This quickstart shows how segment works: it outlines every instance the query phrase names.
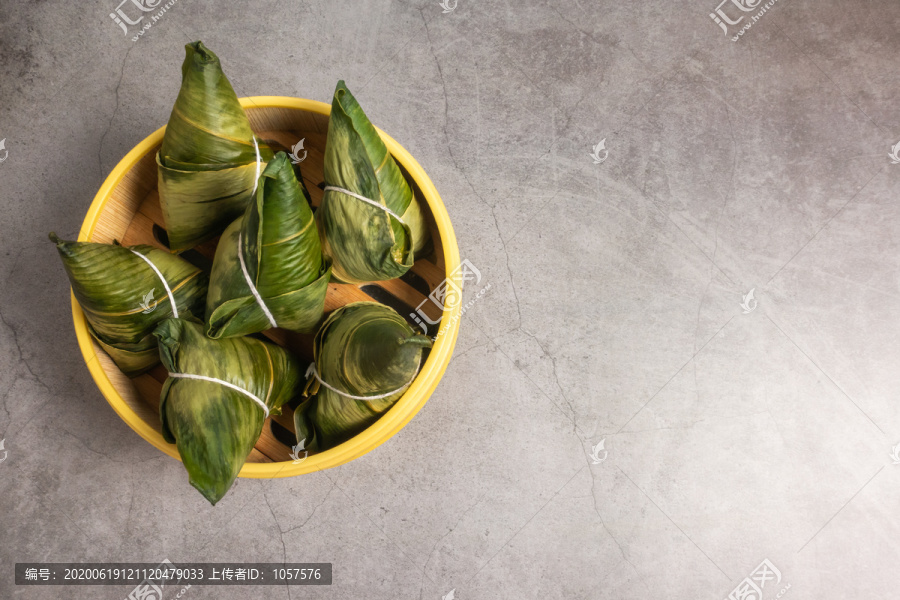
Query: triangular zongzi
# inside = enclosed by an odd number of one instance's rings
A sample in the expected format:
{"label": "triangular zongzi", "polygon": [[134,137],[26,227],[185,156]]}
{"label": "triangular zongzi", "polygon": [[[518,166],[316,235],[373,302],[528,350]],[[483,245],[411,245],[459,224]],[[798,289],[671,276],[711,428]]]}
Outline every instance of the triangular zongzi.
{"label": "triangular zongzi", "polygon": [[256,195],[244,215],[229,226],[222,235],[217,248],[210,278],[210,289],[206,304],[207,334],[213,338],[244,335],[275,327],[304,332],[313,331],[323,314],[325,297],[331,272],[329,260],[323,257],[319,236],[304,188],[295,176],[291,163],[283,152],[279,152],[262,173]]}
{"label": "triangular zongzi", "polygon": [[316,214],[325,253],[333,259],[333,274],[339,280],[349,284],[392,279],[402,275],[413,265],[415,253],[422,249],[428,237],[426,223],[420,206],[407,182],[383,141],[343,81],[339,81],[334,95],[329,123],[324,162],[325,187],[322,202]]}
{"label": "triangular zongzi", "polygon": [[179,251],[190,248],[219,234],[235,219],[243,213],[255,190],[258,177],[273,154],[270,148],[256,137],[232,87],[222,70],[218,57],[199,41],[186,45],[186,55],[182,68],[182,84],[168,123],[160,150],[157,155],[159,196],[171,250]]}
{"label": "triangular zongzi", "polygon": [[126,375],[135,376],[157,364],[159,360],[156,339],[151,334],[158,323],[166,318],[202,314],[208,281],[207,276],[198,268],[176,255],[145,245],[126,247],[114,244],[66,241],[51,233],[50,238],[56,245],[73,290],[89,324],[90,333]]}
{"label": "triangular zongzi", "polygon": [[302,393],[303,375],[295,358],[281,347],[248,337],[213,340],[205,336],[201,324],[181,319],[170,319],[161,323],[155,331],[163,364],[170,373],[162,388],[159,405],[163,439],[176,445],[189,475],[190,483],[213,504],[217,503],[228,491],[260,436],[265,421],[269,414],[279,415],[282,405]]}
{"label": "triangular zongzi", "polygon": [[310,380],[310,387],[317,395],[295,409],[294,418],[298,440],[306,438],[306,447],[322,450],[330,448],[356,435],[371,425],[398,400],[417,375],[424,351],[433,344],[430,338],[417,332],[393,309],[377,302],[355,302],[335,310],[321,326],[314,339],[314,364],[309,370],[315,381]]}

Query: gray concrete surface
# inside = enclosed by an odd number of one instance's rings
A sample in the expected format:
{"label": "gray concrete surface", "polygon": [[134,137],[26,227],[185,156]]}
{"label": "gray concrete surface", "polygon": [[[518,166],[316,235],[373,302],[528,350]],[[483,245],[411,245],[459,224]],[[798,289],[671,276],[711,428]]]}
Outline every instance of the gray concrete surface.
{"label": "gray concrete surface", "polygon": [[[129,588],[13,586],[12,563],[30,561],[321,561],[335,564],[332,587],[192,588],[182,598],[485,599],[553,598],[603,600],[660,598],[722,600],[766,559],[781,573],[764,587],[764,599],[785,598],[895,600],[900,586],[900,459],[900,364],[900,167],[887,156],[900,139],[900,4],[893,0],[780,0],[734,43],[710,17],[718,0],[628,2],[572,0],[485,2],[461,0],[448,13],[434,0],[220,2],[180,0],[135,43],[109,17],[118,0],[0,2],[0,134],[9,156],[1,163],[0,430],[8,456],[0,465],[0,598],[124,598]],[[337,78],[344,78],[377,123],[412,151],[434,180],[453,219],[462,255],[479,267],[491,288],[463,320],[457,351],[438,390],[418,416],[395,438],[363,458],[329,472],[285,480],[241,480],[215,509],[187,484],[182,467],[144,442],[119,420],[97,391],[76,349],[65,278],[46,232],[73,237],[98,186],[123,154],[166,120],[177,90],[184,43],[200,38],[221,56],[239,95],[292,95],[328,101]],[[596,165],[589,152],[604,138],[609,157]],[[730,2],[720,8],[731,19],[752,17]]]}

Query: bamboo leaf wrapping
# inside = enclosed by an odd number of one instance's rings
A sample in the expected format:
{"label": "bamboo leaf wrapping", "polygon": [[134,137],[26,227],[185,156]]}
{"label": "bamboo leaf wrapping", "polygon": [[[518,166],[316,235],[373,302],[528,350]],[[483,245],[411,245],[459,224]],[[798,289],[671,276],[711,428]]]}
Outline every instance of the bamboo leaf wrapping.
{"label": "bamboo leaf wrapping", "polygon": [[333,273],[338,280],[349,283],[358,283],[396,278],[404,274],[413,265],[415,252],[421,250],[429,236],[422,211],[402,173],[382,140],[343,81],[339,81],[333,99],[324,159],[324,174],[326,185],[344,189],[369,199],[391,210],[401,221],[384,210],[341,192],[326,188],[316,218],[321,232],[324,252],[333,259]]}
{"label": "bamboo leaf wrapping", "polygon": [[112,244],[66,241],[51,233],[50,238],[56,245],[75,296],[85,315],[92,335],[126,375],[135,376],[157,364],[159,360],[156,341],[152,333],[157,324],[175,314],[163,282],[150,265],[134,252],[142,254],[159,270],[175,299],[175,307],[180,315],[201,314],[209,280],[201,270],[179,257],[144,244],[128,248]]}
{"label": "bamboo leaf wrapping", "polygon": [[269,329],[271,324],[262,307],[253,294],[241,267],[239,253],[243,256],[249,277],[279,327],[302,332],[313,331],[323,315],[325,298],[331,273],[330,262],[323,257],[319,236],[304,188],[295,175],[291,163],[281,151],[267,166],[260,179],[255,201],[251,202],[244,215],[229,226],[220,238],[212,268],[210,289],[206,304],[207,334],[213,338],[244,335]]}
{"label": "bamboo leaf wrapping", "polygon": [[295,409],[293,417],[295,428],[295,434],[298,443],[303,442],[305,448],[309,453],[313,454],[321,451],[316,434],[314,422],[316,406],[316,398],[312,397],[305,400]]}
{"label": "bamboo leaf wrapping", "polygon": [[161,323],[155,331],[163,364],[170,374],[161,391],[160,410],[163,437],[169,442],[176,444],[193,486],[214,505],[226,494],[261,434],[266,417],[263,408],[245,394],[216,382],[172,377],[171,374],[197,375],[221,380],[252,394],[262,401],[274,415],[280,414],[280,407],[302,392],[302,372],[296,359],[281,347],[248,337],[213,340],[204,335],[202,325],[181,319],[170,319]]}
{"label": "bamboo leaf wrapping", "polygon": [[[273,156],[269,147],[255,139],[248,120],[229,81],[224,74],[218,57],[199,41],[186,45],[186,55],[182,68],[182,84],[168,123],[160,150],[157,155],[159,196],[171,248],[176,251],[187,249],[219,235],[231,222],[242,214],[251,198],[258,173]],[[257,162],[257,147],[262,163]]]}
{"label": "bamboo leaf wrapping", "polygon": [[[319,329],[314,340],[314,358],[319,375],[324,382],[344,393],[338,393],[324,385],[319,386],[315,398],[300,405],[294,415],[298,437],[307,436],[307,448],[313,440],[319,449],[328,449],[351,438],[371,425],[399,399],[418,371],[424,349],[431,347],[431,339],[417,332],[393,309],[375,302],[358,302],[345,305],[332,313]],[[342,395],[369,397],[381,395],[394,392],[386,397],[372,400],[357,400]]]}

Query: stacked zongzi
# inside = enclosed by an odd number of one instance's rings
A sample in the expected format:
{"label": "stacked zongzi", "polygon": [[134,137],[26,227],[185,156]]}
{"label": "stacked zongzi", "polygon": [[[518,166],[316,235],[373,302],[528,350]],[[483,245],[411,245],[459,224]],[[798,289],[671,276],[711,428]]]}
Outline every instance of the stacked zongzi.
{"label": "stacked zongzi", "polygon": [[[425,214],[405,173],[342,80],[334,91],[323,157],[321,153],[322,116],[294,118],[289,111],[257,111],[253,122],[265,123],[267,144],[257,137],[216,55],[199,41],[187,44],[180,88],[156,157],[158,189],[162,220],[156,219],[155,199],[139,169],[135,177],[141,185],[124,187],[110,198],[141,202],[141,217],[130,224],[115,220],[113,230],[129,239],[150,234],[148,218],[165,224],[170,252],[152,247],[63,241],[51,233],[93,337],[127,376],[140,375],[161,360],[168,373],[156,370],[134,382],[137,390],[153,389],[154,381],[162,383],[159,405],[162,439],[175,444],[193,486],[214,505],[229,491],[246,460],[284,460],[286,452],[267,437],[254,452],[268,417],[281,414],[282,406],[304,394],[309,397],[294,410],[296,464],[299,450],[317,452],[336,447],[371,426],[396,404],[413,382],[433,342],[391,308],[377,302],[354,302],[334,310],[313,336],[265,333],[294,349],[312,342],[313,363],[305,373],[294,355],[254,334],[276,327],[302,333],[314,332],[323,318],[330,280],[352,286],[332,286],[331,308],[367,290],[363,283],[390,280],[404,275],[426,247],[429,235]],[[317,144],[309,151],[316,161],[306,173],[324,192],[315,214],[297,166],[284,152],[273,153],[305,134]],[[204,271],[176,255],[202,244],[189,260],[203,265],[213,249],[206,243],[219,235],[211,270]],[[401,303],[417,298],[412,289],[385,285]],[[305,137],[291,149],[296,164],[307,158],[298,156]]]}

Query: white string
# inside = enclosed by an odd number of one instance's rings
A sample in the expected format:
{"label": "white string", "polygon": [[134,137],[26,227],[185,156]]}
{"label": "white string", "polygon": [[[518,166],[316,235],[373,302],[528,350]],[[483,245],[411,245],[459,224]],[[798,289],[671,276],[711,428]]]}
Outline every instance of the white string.
{"label": "white string", "polygon": [[395,394],[403,390],[412,384],[419,372],[419,367],[421,364],[421,356],[420,354],[419,363],[411,379],[404,385],[392,391],[383,394],[370,396],[357,396],[349,394],[330,385],[322,379],[317,370],[315,363],[311,363],[307,370],[306,375],[307,379],[312,374],[324,386],[330,390],[342,396],[355,400],[368,401],[386,398]]}
{"label": "white string", "polygon": [[179,318],[177,306],[173,295],[168,285],[166,280],[152,261],[144,255],[130,248],[129,249],[130,251],[142,259],[148,264],[158,277],[162,283],[170,301],[172,308],[173,318]]}
{"label": "white string", "polygon": [[175,378],[181,378],[205,381],[216,383],[224,386],[239,392],[250,398],[264,410],[265,417],[269,417],[269,409],[265,403],[259,398],[245,389],[225,381],[215,378],[200,375],[180,373],[169,373],[169,376]]}
{"label": "white string", "polygon": [[256,287],[251,280],[244,260],[242,248],[242,231],[238,238],[238,255],[242,271],[246,281],[256,301],[263,311],[269,322],[273,328],[279,327],[278,326],[273,316],[264,302]]}
{"label": "white string", "polygon": [[383,210],[395,218],[403,224],[405,224],[402,218],[387,207],[373,200],[350,191],[343,188],[332,186],[326,186],[323,191],[336,191],[355,198],[366,203]]}
{"label": "white string", "polygon": [[256,157],[256,175],[254,181],[254,185],[253,189],[251,193],[251,201],[253,201],[253,196],[255,196],[261,171],[261,156],[259,150],[257,141],[255,135],[252,136]]}

